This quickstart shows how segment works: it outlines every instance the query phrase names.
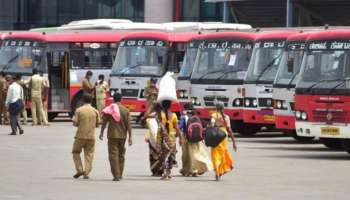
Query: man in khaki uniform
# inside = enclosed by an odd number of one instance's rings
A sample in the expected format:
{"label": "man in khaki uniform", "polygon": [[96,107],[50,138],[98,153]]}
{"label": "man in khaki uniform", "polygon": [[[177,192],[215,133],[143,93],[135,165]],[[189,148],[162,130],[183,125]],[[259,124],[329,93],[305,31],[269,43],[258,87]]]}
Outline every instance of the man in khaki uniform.
{"label": "man in khaki uniform", "polygon": [[[27,93],[27,87],[25,81],[21,78],[23,77],[19,76],[17,82],[22,88],[23,90],[23,103],[25,104],[27,99],[28,93],[27,95],[28,91]],[[25,105],[21,113],[23,121],[22,122],[23,125],[26,125],[27,123],[27,112],[26,107]]]}
{"label": "man in khaki uniform", "polygon": [[[44,79],[38,74],[38,70],[37,69],[33,69],[33,75],[30,80],[29,83],[30,90],[31,94],[31,109],[33,124],[31,125],[37,125],[39,121],[38,120],[42,119],[44,125],[48,125],[47,117],[46,116],[44,112],[43,105],[42,97],[42,93],[44,86]],[[39,116],[37,116],[37,111],[39,114]]]}
{"label": "man in khaki uniform", "polygon": [[84,94],[88,94],[92,96],[93,98],[94,96],[94,86],[92,82],[91,83],[91,79],[93,75],[92,71],[87,71],[87,72],[83,80],[82,81],[82,89]]}
{"label": "man in khaki uniform", "polygon": [[128,141],[130,147],[132,144],[132,132],[130,122],[131,120],[129,111],[126,107],[122,106],[120,102],[122,97],[120,93],[116,93],[113,97],[115,103],[106,108],[106,110],[111,110],[110,107],[117,106],[119,109],[119,115],[120,117],[118,122],[115,116],[113,113],[109,113],[103,112],[101,133],[100,134],[100,140],[103,140],[104,130],[108,123],[108,130],[107,132],[108,142],[109,162],[110,160],[111,171],[114,178],[113,181],[119,181],[122,177],[124,169],[125,157],[125,144],[127,137],[127,133],[129,134]]}
{"label": "man in khaki uniform", "polygon": [[8,121],[7,118],[7,114],[5,104],[6,97],[7,91],[7,81],[6,81],[4,73],[2,72],[0,75],[0,124],[5,124],[6,121]]}
{"label": "man in khaki uniform", "polygon": [[[50,84],[48,79],[46,78],[48,77],[44,77],[43,72],[40,72],[40,76],[44,79],[43,80],[42,97],[44,113],[45,113],[46,119],[48,119],[48,115],[47,102],[47,97],[49,92]],[[42,118],[41,121],[43,124]]]}
{"label": "man in khaki uniform", "polygon": [[[74,164],[77,172],[73,177],[78,178],[84,174],[84,179],[88,179],[88,176],[92,169],[92,164],[94,155],[95,147],[95,130],[98,126],[99,120],[99,115],[98,111],[91,106],[92,98],[90,95],[84,95],[83,100],[85,104],[77,109],[73,118],[73,125],[78,127],[76,133],[72,151]],[[84,168],[81,159],[80,155],[83,149],[84,150],[85,170]]]}

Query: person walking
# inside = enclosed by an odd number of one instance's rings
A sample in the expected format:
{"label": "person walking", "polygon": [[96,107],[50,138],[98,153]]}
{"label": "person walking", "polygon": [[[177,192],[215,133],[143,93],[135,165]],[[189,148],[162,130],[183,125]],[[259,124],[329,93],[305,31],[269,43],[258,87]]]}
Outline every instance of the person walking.
{"label": "person walking", "polygon": [[144,96],[146,99],[146,105],[147,111],[152,111],[153,108],[152,107],[157,99],[158,94],[158,90],[156,86],[157,82],[157,79],[151,78],[151,79],[147,81],[147,85],[144,90]]}
{"label": "person walking", "polygon": [[170,111],[171,103],[173,103],[169,100],[165,100],[160,104],[162,105],[160,134],[158,134],[158,140],[161,145],[162,163],[163,163],[162,168],[164,171],[163,175],[161,179],[164,180],[169,180],[172,178],[171,173],[172,167],[177,166],[176,157],[177,150],[176,147],[176,140],[179,136],[179,143],[181,147],[183,142],[182,134],[179,128],[178,123],[178,119],[176,114]]}
{"label": "person walking", "polygon": [[[188,137],[191,127],[196,127],[197,131],[203,131],[200,119],[194,110],[193,105],[189,103],[184,105],[184,112],[180,119],[180,128],[184,134],[184,142],[182,146],[182,162],[183,166],[180,172],[183,176],[191,176],[195,177],[213,169],[212,164],[206,151],[203,141],[195,142],[191,142]],[[192,130],[193,132],[196,130]],[[202,134],[204,133],[199,133]]]}
{"label": "person walking", "polygon": [[132,144],[132,129],[130,124],[131,120],[130,113],[128,109],[121,104],[122,95],[119,93],[115,93],[113,97],[114,101],[115,102],[103,109],[102,124],[101,130],[99,138],[103,141],[104,134],[104,130],[108,124],[107,136],[108,140],[108,147],[109,159],[111,170],[113,177],[113,181],[119,181],[123,178],[123,174],[125,161],[125,151],[126,153],[125,145],[127,137],[129,146],[133,145]]}
{"label": "person walking", "polygon": [[[75,138],[72,151],[74,164],[76,169],[76,173],[73,177],[77,179],[78,178],[83,175],[83,179],[89,179],[89,175],[92,169],[93,158],[94,158],[96,134],[95,130],[99,124],[99,114],[97,110],[91,106],[92,98],[90,95],[87,94],[83,96],[83,105],[77,109],[74,115],[73,120],[73,125],[77,127]],[[84,153],[84,159],[85,161],[83,166],[80,155],[83,149]]]}
{"label": "person walking", "polygon": [[101,74],[98,76],[98,80],[95,84],[96,100],[96,104],[97,110],[101,113],[103,108],[105,107],[106,95],[106,94],[109,90],[108,82],[104,81],[104,76],[105,75]]}
{"label": "person walking", "polygon": [[7,92],[7,82],[5,76],[6,75],[2,72],[1,71],[0,78],[0,125],[3,124],[4,124],[8,121],[7,116],[6,108],[5,104]]}
{"label": "person walking", "polygon": [[[228,141],[227,136],[224,140],[215,147],[212,147],[211,152],[212,161],[215,172],[215,179],[216,181],[220,181],[221,177],[226,173],[232,170],[233,168],[233,160],[230,153],[228,149]],[[211,126],[220,128],[226,135],[231,137],[233,144],[233,149],[237,152],[237,148],[235,138],[230,126],[230,120],[229,116],[224,114],[224,104],[220,102],[216,104],[216,110],[211,116]]]}
{"label": "person walking", "polygon": [[[50,83],[47,77],[45,77],[42,71],[39,72],[40,76],[44,79],[43,80],[42,97],[44,113],[46,117],[47,120],[48,118],[48,102],[47,100],[49,92],[50,87]],[[45,123],[42,121],[41,119],[41,123]]]}
{"label": "person walking", "polygon": [[[29,82],[29,85],[31,97],[31,108],[32,118],[33,122],[32,125],[38,125],[38,122],[42,119],[44,125],[49,125],[48,122],[47,118],[44,111],[43,106],[42,96],[44,85],[44,79],[38,74],[38,70],[34,68],[33,70],[33,74]],[[39,114],[36,113],[38,112]]]}
{"label": "person walking", "polygon": [[19,133],[21,136],[24,132],[20,124],[19,119],[19,115],[22,110],[24,106],[23,100],[24,96],[23,93],[23,88],[17,83],[18,77],[12,76],[10,77],[9,78],[9,84],[10,84],[7,92],[6,101],[5,103],[10,115],[10,123],[12,132],[8,135],[16,135],[17,133],[17,128],[19,131]]}

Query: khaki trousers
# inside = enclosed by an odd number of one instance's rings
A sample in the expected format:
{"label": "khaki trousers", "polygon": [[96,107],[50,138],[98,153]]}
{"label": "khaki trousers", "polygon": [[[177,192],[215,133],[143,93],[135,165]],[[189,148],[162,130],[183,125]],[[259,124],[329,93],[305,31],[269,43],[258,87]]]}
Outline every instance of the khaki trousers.
{"label": "khaki trousers", "polygon": [[[32,97],[31,102],[31,110],[33,122],[34,125],[37,125],[38,123],[38,119],[42,119],[42,120],[44,124],[48,124],[47,118],[43,108],[43,104],[42,99],[41,97]],[[39,113],[39,116],[37,116],[37,113]]]}
{"label": "khaki trousers", "polygon": [[9,120],[9,119],[5,105],[5,100],[1,100],[0,103],[0,124],[4,124],[8,122]]}
{"label": "khaki trousers", "polygon": [[126,139],[110,139],[109,137],[108,142],[108,148],[109,158],[111,169],[112,174],[114,178],[122,178],[123,172],[124,171],[125,155],[126,150],[125,145]]}
{"label": "khaki trousers", "polygon": [[[84,172],[85,175],[87,175],[91,172],[92,168],[92,164],[94,156],[95,146],[95,140],[83,139],[75,139],[73,146],[72,155],[73,153],[73,159],[75,166],[77,172]],[[82,151],[83,149],[84,151],[84,165],[83,167],[81,159],[80,155]],[[84,168],[85,165],[85,170]]]}

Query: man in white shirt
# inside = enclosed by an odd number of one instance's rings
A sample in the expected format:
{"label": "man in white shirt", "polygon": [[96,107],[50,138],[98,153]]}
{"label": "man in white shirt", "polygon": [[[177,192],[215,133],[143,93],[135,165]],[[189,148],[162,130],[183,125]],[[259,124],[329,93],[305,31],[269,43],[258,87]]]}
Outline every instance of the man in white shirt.
{"label": "man in white shirt", "polygon": [[24,105],[23,98],[23,88],[15,81],[17,81],[17,77],[13,76],[9,77],[8,76],[9,83],[9,87],[7,92],[6,103],[5,101],[6,107],[7,107],[10,114],[10,123],[12,131],[9,135],[16,135],[17,129],[18,127],[19,133],[19,134],[23,134],[24,132],[19,122],[19,115],[22,110]]}

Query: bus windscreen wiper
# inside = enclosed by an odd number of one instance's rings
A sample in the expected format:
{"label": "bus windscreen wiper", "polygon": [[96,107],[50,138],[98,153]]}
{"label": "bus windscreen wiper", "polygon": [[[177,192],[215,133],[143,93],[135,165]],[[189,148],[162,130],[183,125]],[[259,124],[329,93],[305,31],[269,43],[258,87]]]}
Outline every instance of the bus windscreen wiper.
{"label": "bus windscreen wiper", "polygon": [[297,73],[293,75],[289,82],[287,86],[287,88],[291,88],[292,87],[292,83],[298,74],[299,73]]}
{"label": "bus windscreen wiper", "polygon": [[237,69],[233,70],[223,71],[222,76],[221,74],[218,78],[217,77],[215,81],[217,81],[226,76],[230,73],[236,73],[241,71],[245,71],[245,69]]}
{"label": "bus windscreen wiper", "polygon": [[309,87],[307,88],[307,92],[310,92],[312,88],[313,88],[318,85],[322,83],[329,82],[338,81],[342,81],[344,80],[339,78],[337,79],[323,79],[316,82]]}
{"label": "bus windscreen wiper", "polygon": [[10,68],[10,64],[14,61],[19,57],[19,54],[18,53],[8,61],[6,65],[5,63],[5,65],[2,69],[1,72],[5,72],[4,71],[9,69]]}
{"label": "bus windscreen wiper", "polygon": [[266,65],[266,66],[260,73],[257,77],[256,81],[258,82],[262,76],[264,73],[265,75],[266,70],[272,67],[273,66],[274,66],[275,61],[280,58],[283,54],[283,53],[282,51],[279,55],[274,58],[271,62]]}
{"label": "bus windscreen wiper", "polygon": [[329,94],[332,94],[335,90],[337,88],[340,86],[344,85],[347,81],[350,81],[350,78],[348,77],[346,78],[341,80],[341,82],[336,85],[332,88],[330,89]]}
{"label": "bus windscreen wiper", "polygon": [[143,64],[135,64],[137,65],[133,65],[125,68],[120,72],[121,76],[124,76],[128,70],[129,71],[130,69],[134,69],[137,68],[141,66],[143,66]]}
{"label": "bus windscreen wiper", "polygon": [[204,74],[197,79],[200,80],[201,80],[210,74],[218,73],[224,71],[222,69],[220,70],[210,71]]}

